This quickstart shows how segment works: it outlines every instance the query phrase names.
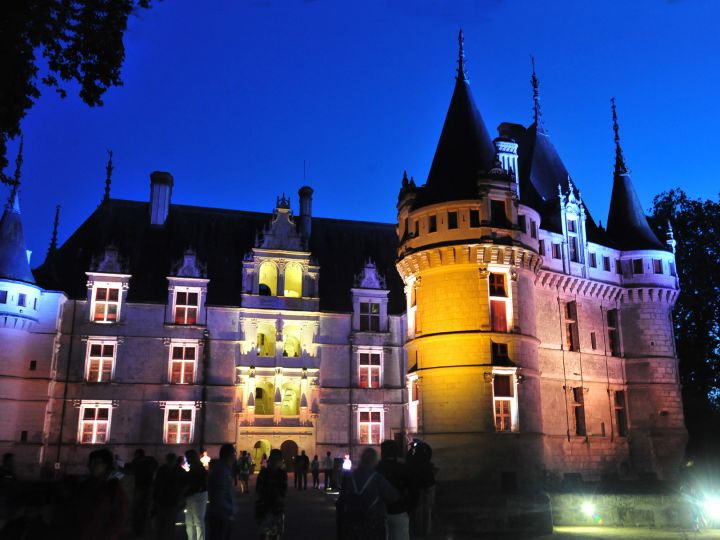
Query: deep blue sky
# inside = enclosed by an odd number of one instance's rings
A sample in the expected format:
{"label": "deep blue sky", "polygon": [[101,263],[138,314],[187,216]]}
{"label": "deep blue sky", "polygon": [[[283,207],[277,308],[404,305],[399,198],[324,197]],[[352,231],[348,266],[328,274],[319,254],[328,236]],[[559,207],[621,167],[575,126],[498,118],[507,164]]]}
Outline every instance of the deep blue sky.
{"label": "deep blue sky", "polygon": [[125,40],[124,86],[108,91],[103,108],[90,109],[79,101],[73,88],[65,101],[46,91],[24,121],[25,159],[22,205],[27,237],[35,266],[45,257],[55,204],[62,204],[61,242],[94,210],[102,197],[107,147],[115,152],[112,196],[147,201],[151,170],[168,170],[176,177],[172,202],[270,212],[277,193],[291,193],[295,209],[298,187],[303,183],[303,160],[307,160],[307,182],[315,188],[314,215],[392,222],[403,168],[424,183],[454,85],[457,28],[464,27],[468,68],[475,99],[492,133],[500,121],[531,122],[530,53],[537,59],[546,126],[593,215],[605,223],[611,188],[613,153],[609,98],[617,96],[625,153],[644,207],[650,207],[653,194],[680,185],[693,197],[716,197],[719,189],[715,167],[719,113],[720,54],[717,21],[720,16],[720,2],[651,0],[579,2],[575,0],[380,1],[282,0],[226,1],[166,0],[132,18]]}

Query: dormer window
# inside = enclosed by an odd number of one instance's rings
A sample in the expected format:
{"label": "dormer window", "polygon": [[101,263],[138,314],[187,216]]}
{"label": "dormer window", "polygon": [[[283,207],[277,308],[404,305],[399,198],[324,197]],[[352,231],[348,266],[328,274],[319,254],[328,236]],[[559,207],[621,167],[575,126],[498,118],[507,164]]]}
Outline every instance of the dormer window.
{"label": "dormer window", "polygon": [[200,293],[199,289],[187,289],[183,290],[176,290],[174,314],[174,320],[175,324],[190,325],[196,324],[197,320]]}
{"label": "dormer window", "polygon": [[96,286],[93,293],[92,314],[92,320],[95,322],[108,323],[117,321],[119,316],[121,292],[119,286]]}
{"label": "dormer window", "polygon": [[577,221],[573,219],[568,219],[567,224],[567,229],[569,233],[577,233]]}
{"label": "dormer window", "polygon": [[380,303],[362,302],[360,305],[360,331],[380,332]]}
{"label": "dormer window", "polygon": [[277,279],[278,275],[277,268],[272,262],[265,262],[260,266],[259,273],[259,295],[264,296],[277,296]]}

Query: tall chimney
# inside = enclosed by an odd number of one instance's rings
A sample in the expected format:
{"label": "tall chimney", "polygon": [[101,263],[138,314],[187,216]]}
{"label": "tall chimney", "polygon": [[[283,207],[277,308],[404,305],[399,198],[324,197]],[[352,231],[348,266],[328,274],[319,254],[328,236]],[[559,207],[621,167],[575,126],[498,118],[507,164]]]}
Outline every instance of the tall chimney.
{"label": "tall chimney", "polygon": [[169,211],[173,182],[173,176],[167,172],[153,171],[150,176],[151,183],[150,204],[150,214],[151,224],[161,226],[165,224]]}
{"label": "tall chimney", "polygon": [[311,234],[312,212],[312,201],[313,189],[308,186],[302,186],[298,192],[300,204],[300,212],[299,216],[300,222],[300,233],[303,238],[309,239]]}

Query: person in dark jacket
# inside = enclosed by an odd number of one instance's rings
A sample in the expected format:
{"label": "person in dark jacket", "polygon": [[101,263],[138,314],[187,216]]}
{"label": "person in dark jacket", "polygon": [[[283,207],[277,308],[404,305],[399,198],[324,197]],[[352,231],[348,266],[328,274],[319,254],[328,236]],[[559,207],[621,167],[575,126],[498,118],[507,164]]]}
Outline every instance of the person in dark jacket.
{"label": "person in dark jacket", "polygon": [[114,456],[108,449],[100,449],[90,453],[88,463],[91,476],[82,487],[79,507],[83,509],[82,517],[79,521],[79,533],[76,537],[80,540],[119,540],[124,530],[128,515],[128,502],[118,478],[113,472]]}
{"label": "person in dark jacket", "polygon": [[166,462],[157,469],[153,486],[153,496],[156,526],[156,536],[158,540],[173,540],[176,517],[180,506],[180,474],[184,474],[183,470],[179,467],[176,454],[169,452],[166,456]]}
{"label": "person in dark jacket", "polygon": [[154,474],[157,467],[157,462],[154,458],[145,455],[144,450],[140,448],[135,451],[135,456],[131,464],[131,468],[134,478],[134,488],[132,512],[133,530],[136,536],[142,536],[145,530],[151,503],[151,493]]}
{"label": "person in dark jacket", "polygon": [[219,459],[212,462],[208,479],[208,498],[209,502],[207,514],[208,536],[209,540],[229,540],[231,533],[236,511],[233,480],[233,472],[237,456],[233,444],[225,444],[220,448]]}
{"label": "person in dark jacket", "polygon": [[298,489],[307,490],[307,478],[310,462],[309,458],[306,454],[305,450],[301,450],[301,455],[296,458],[299,463],[297,470],[299,470],[300,479],[297,485]]}
{"label": "person in dark jacket", "polygon": [[260,534],[260,538],[266,540],[279,540],[281,535],[284,531],[284,517],[285,499],[288,484],[286,471],[282,469],[283,458],[279,449],[272,449],[267,462],[267,467],[262,469],[258,476],[256,487],[256,496],[255,517]]}
{"label": "person in dark jacket", "polygon": [[320,465],[317,453],[313,459],[310,465],[312,476],[313,484],[313,488],[319,489],[319,471]]}
{"label": "person in dark jacket", "polygon": [[407,465],[399,460],[400,452],[398,444],[392,440],[386,440],[381,445],[381,460],[377,468],[378,472],[399,492],[400,496],[398,500],[387,505],[387,520],[388,540],[409,540],[409,513],[417,503],[419,490],[411,470]]}
{"label": "person in dark jacket", "polygon": [[185,496],[185,513],[186,531],[188,540],[205,540],[205,521],[208,498],[207,487],[207,473],[201,461],[198,452],[194,450],[188,450],[185,455],[189,466],[189,470],[185,476],[185,484],[183,492]]}

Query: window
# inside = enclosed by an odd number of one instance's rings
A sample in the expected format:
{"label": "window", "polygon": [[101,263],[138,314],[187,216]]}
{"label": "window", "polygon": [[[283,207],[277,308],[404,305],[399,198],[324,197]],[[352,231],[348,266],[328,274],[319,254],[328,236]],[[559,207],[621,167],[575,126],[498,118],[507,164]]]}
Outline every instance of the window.
{"label": "window", "polygon": [[17,305],[20,307],[26,307],[27,303],[27,295],[23,293],[19,293],[18,296]]}
{"label": "window", "polygon": [[174,384],[193,384],[194,380],[195,368],[197,353],[197,346],[193,344],[173,344],[171,347],[170,370],[170,382]]}
{"label": "window", "polygon": [[476,228],[480,227],[480,211],[477,209],[471,209],[469,212],[470,223],[470,227],[472,228]]}
{"label": "window", "polygon": [[541,256],[545,256],[546,254],[546,244],[545,240],[540,240],[539,243],[539,253]]}
{"label": "window", "polygon": [[508,353],[508,348],[507,344],[503,343],[498,343],[492,342],[491,347],[491,357],[493,365],[508,365],[510,361]]}
{"label": "window", "polygon": [[256,351],[259,356],[266,357],[274,357],[276,353],[276,335],[274,327],[265,325],[259,330],[257,337],[257,347]]}
{"label": "window", "polygon": [[[676,269],[675,264],[674,262],[670,262],[669,265],[669,272],[671,276],[676,277]],[[1,291],[0,294],[1,296]]]}
{"label": "window", "polygon": [[595,253],[590,253],[589,256],[589,265],[593,268],[597,268],[597,258]]}
{"label": "window", "polygon": [[491,222],[493,226],[500,227],[507,227],[509,224],[506,213],[505,202],[498,200],[490,200],[491,218]]}
{"label": "window", "polygon": [[406,217],[404,220],[404,233],[406,236],[409,235],[410,231],[409,226],[409,218]]}
{"label": "window", "polygon": [[36,310],[37,310],[37,306],[38,300],[39,299],[35,298],[33,300],[33,309]]}
{"label": "window", "polygon": [[277,268],[273,262],[265,262],[260,265],[259,272],[259,295],[266,296],[275,296],[277,293],[277,279],[278,275]]}
{"label": "window", "polygon": [[416,220],[414,222],[414,236],[418,237],[420,233],[419,228],[419,222],[420,221]]}
{"label": "window", "polygon": [[116,322],[118,318],[120,303],[120,289],[117,287],[96,287],[94,290],[94,297],[92,315],[93,322]]}
{"label": "window", "polygon": [[604,271],[609,272],[611,271],[610,258],[606,256],[603,256],[603,267]]}
{"label": "window", "polygon": [[435,215],[431,215],[428,219],[428,233],[432,233],[437,231],[437,218]]}
{"label": "window", "polygon": [[380,332],[380,303],[364,303],[360,303],[360,330],[365,331]]}
{"label": "window", "polygon": [[577,305],[575,301],[570,301],[565,304],[565,339],[566,349],[570,351],[579,351],[579,341],[577,315]]}
{"label": "window", "polygon": [[381,356],[379,353],[365,352],[361,352],[359,356],[359,386],[362,388],[380,388],[381,384]]}
{"label": "window", "polygon": [[303,276],[302,265],[295,263],[291,263],[286,265],[284,273],[284,296],[289,297],[298,298],[302,298],[302,284]]}
{"label": "window", "polygon": [[618,436],[623,437],[627,436],[628,430],[626,410],[625,402],[626,404],[625,391],[615,391],[614,396],[614,405],[615,411],[617,432]]}
{"label": "window", "polygon": [[530,233],[532,238],[535,239],[537,238],[537,225],[535,221],[531,219],[530,224]]}
{"label": "window", "polygon": [[115,343],[111,343],[100,341],[88,341],[86,369],[86,378],[87,382],[110,382],[112,377],[115,357]]}
{"label": "window", "polygon": [[512,426],[513,384],[513,376],[508,374],[495,374],[493,378],[493,391],[495,422],[495,429],[499,432],[511,432]]}
{"label": "window", "polygon": [[610,351],[613,356],[620,356],[620,348],[618,324],[618,314],[617,309],[612,309],[607,311],[608,342],[608,344]]}
{"label": "window", "polygon": [[177,291],[175,298],[175,313],[174,320],[176,324],[191,325],[196,324],[199,304],[199,291],[184,290],[186,291]]}
{"label": "window", "polygon": [[20,442],[27,442],[28,436],[28,431],[24,430],[22,430],[20,436]]}
{"label": "window", "polygon": [[419,399],[419,383],[417,379],[414,379],[411,383],[410,401],[418,401]]}
{"label": "window", "polygon": [[632,263],[633,267],[633,274],[642,274],[644,273],[643,268],[643,260],[641,259],[633,259]]}
{"label": "window", "polygon": [[654,273],[657,274],[661,274],[663,273],[662,260],[660,259],[653,259],[653,265]]}
{"label": "window", "polygon": [[167,402],[165,410],[165,444],[188,444],[192,442],[193,434],[194,412],[194,403],[190,402]]}
{"label": "window", "polygon": [[492,331],[497,332],[508,332],[508,303],[506,283],[506,275],[498,273],[491,273],[489,277],[490,313]]}
{"label": "window", "polygon": [[615,263],[616,272],[618,275],[622,275],[622,266],[621,261],[620,259],[616,259]]}
{"label": "window", "polygon": [[31,360],[29,364],[29,370],[31,371],[35,371],[37,368],[37,361],[35,360]]}
{"label": "window", "polygon": [[523,234],[527,232],[527,227],[526,216],[524,215],[519,215],[518,218],[518,226],[520,230]]}
{"label": "window", "polygon": [[370,409],[371,410],[363,410],[359,411],[359,440],[360,444],[380,444],[382,433],[382,411]]}
{"label": "window", "polygon": [[0,290],[0,304],[5,304],[7,303],[8,291],[4,290]]}
{"label": "window", "polygon": [[448,229],[457,229],[458,227],[458,215],[457,211],[450,211],[452,212],[448,212]]}
{"label": "window", "polygon": [[598,349],[597,348],[597,343],[596,334],[594,331],[590,333],[591,343],[591,348],[594,350]]}
{"label": "window", "polygon": [[581,386],[572,388],[573,400],[572,406],[573,405],[575,421],[575,435],[580,436],[586,436],[586,428],[584,404],[584,390]]}
{"label": "window", "polygon": [[111,402],[107,402],[87,403],[83,402],[80,409],[79,442],[82,444],[104,444],[108,441],[109,437],[111,414]]}
{"label": "window", "polygon": [[561,248],[560,244],[556,243],[552,243],[552,258],[557,259],[561,259]]}
{"label": "window", "polygon": [[568,219],[567,222],[567,229],[569,233],[577,233],[577,221],[573,219]]}
{"label": "window", "polygon": [[578,239],[574,236],[570,236],[568,240],[569,252],[571,262],[581,262],[578,244]]}

